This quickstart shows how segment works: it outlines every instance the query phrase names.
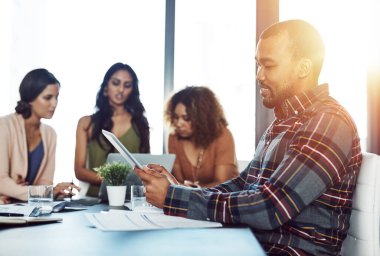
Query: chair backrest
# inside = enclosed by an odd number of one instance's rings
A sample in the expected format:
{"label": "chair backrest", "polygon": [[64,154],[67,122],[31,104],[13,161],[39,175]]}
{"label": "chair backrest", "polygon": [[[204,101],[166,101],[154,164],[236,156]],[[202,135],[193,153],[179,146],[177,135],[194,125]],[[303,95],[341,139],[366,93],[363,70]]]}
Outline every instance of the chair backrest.
{"label": "chair backrest", "polygon": [[249,160],[240,160],[236,161],[238,162],[238,169],[239,173],[240,173],[245,170],[245,169],[248,165],[250,162]]}
{"label": "chair backrest", "polygon": [[380,255],[380,243],[379,239],[380,227],[379,223],[380,219],[380,156],[371,153],[363,152],[363,159],[356,186],[353,198],[353,208],[350,220],[350,227],[346,238],[343,243],[341,253],[344,256],[356,256],[360,255],[371,256],[376,256]]}

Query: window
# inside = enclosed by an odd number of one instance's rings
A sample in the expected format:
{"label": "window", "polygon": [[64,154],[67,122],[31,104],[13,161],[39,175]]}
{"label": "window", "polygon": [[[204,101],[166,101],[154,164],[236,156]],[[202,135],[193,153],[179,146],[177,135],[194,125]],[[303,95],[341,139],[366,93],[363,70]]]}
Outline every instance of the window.
{"label": "window", "polygon": [[320,83],[329,83],[331,95],[339,101],[348,111],[356,122],[361,139],[362,149],[366,150],[367,126],[367,67],[369,56],[367,50],[369,43],[368,37],[371,30],[367,19],[368,13],[368,6],[359,1],[315,1],[287,0],[280,3],[280,20],[295,19],[303,19],[314,25],[320,32],[325,43],[326,51],[326,56],[324,66],[321,73]]}
{"label": "window", "polygon": [[6,100],[6,104],[1,109],[2,115],[13,112],[19,98],[18,91],[19,84],[26,73],[35,68],[44,67],[53,73],[61,83],[61,87],[58,107],[53,119],[43,121],[53,126],[58,135],[56,161],[55,181],[69,181],[75,176],[73,171],[74,161],[75,135],[77,121],[81,116],[93,114],[94,110],[96,95],[106,71],[113,63],[120,62],[129,64],[135,71],[140,81],[140,93],[151,127],[151,152],[156,153],[162,153],[163,82],[165,1],[149,0],[140,1],[126,0],[84,0],[78,1],[56,0],[38,0],[34,1],[21,0],[17,1],[1,1],[1,38],[1,51],[5,53],[0,60],[2,69],[3,84],[11,84],[4,86],[7,90],[0,96]]}
{"label": "window", "polygon": [[174,80],[174,90],[179,90],[188,85],[200,85],[207,86],[214,91],[223,106],[230,129],[234,137],[237,156],[238,159],[251,160],[255,149],[255,65],[255,1],[247,0],[193,0],[191,1],[176,1]]}

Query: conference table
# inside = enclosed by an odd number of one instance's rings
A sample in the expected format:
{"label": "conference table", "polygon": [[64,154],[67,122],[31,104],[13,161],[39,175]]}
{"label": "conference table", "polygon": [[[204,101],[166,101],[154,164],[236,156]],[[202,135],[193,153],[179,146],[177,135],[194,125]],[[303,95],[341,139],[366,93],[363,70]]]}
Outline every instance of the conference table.
{"label": "conference table", "polygon": [[110,209],[107,204],[97,204],[80,211],[52,213],[52,217],[60,217],[64,221],[55,223],[14,226],[0,226],[0,255],[8,256],[17,255],[36,255],[40,256],[47,255],[113,255],[151,255],[158,256],[163,255],[167,256],[174,255],[178,256],[227,255],[231,256],[240,255],[266,255],[252,232],[248,227],[236,226],[225,226],[221,228],[199,228],[177,229],[167,229],[136,231],[102,231],[92,226],[83,213],[99,212]]}

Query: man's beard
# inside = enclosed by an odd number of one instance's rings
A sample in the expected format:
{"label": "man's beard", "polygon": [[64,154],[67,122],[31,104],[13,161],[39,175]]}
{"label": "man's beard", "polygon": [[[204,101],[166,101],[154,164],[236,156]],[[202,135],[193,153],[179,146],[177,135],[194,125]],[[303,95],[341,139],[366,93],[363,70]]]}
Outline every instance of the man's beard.
{"label": "man's beard", "polygon": [[272,88],[268,88],[271,92],[271,97],[265,98],[263,98],[263,105],[267,108],[272,109],[280,105],[287,99],[295,95],[295,91],[292,85],[290,85],[285,84],[282,88],[275,93],[273,92]]}

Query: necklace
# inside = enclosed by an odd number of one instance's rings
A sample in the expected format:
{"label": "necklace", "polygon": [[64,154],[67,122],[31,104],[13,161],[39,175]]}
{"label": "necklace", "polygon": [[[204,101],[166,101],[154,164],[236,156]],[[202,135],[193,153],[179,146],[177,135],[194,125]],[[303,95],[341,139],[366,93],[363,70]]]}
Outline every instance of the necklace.
{"label": "necklace", "polygon": [[203,161],[204,149],[201,149],[198,155],[197,163],[195,169],[193,165],[192,167],[192,170],[193,182],[197,182],[197,178],[198,174],[202,161]]}

